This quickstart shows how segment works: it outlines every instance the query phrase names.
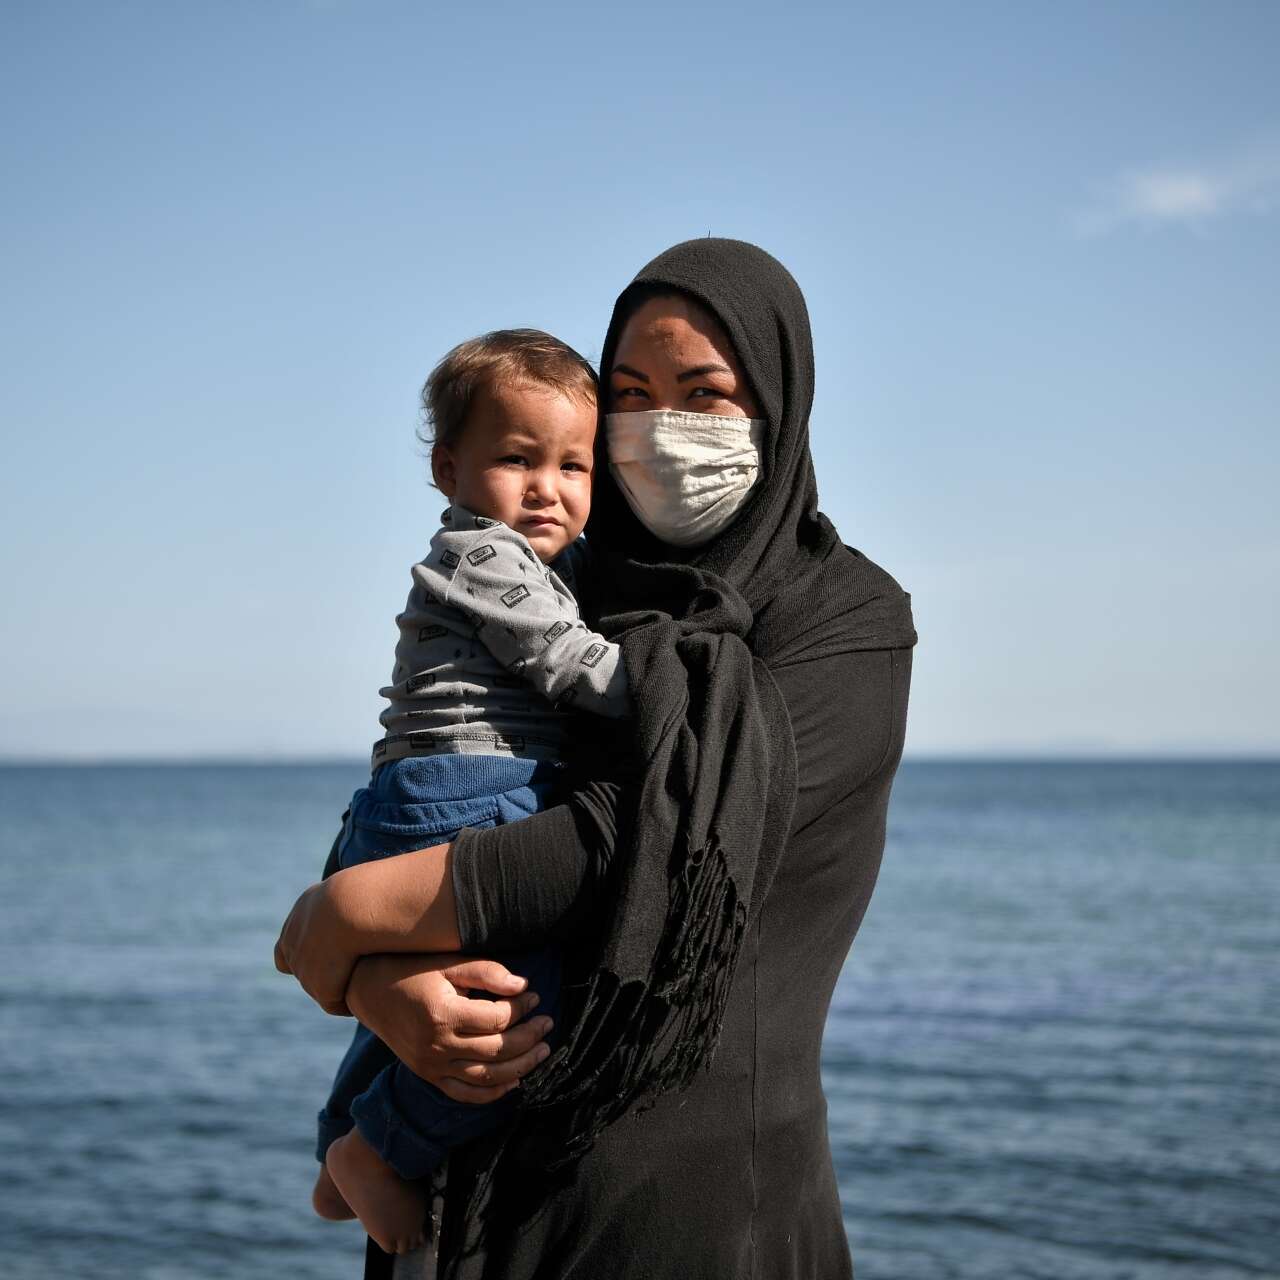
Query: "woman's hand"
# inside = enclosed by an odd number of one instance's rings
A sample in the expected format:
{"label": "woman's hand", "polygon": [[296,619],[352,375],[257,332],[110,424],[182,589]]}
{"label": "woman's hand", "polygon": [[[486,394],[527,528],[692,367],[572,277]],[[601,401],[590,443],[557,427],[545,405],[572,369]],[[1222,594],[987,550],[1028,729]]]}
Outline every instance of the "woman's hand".
{"label": "woman's hand", "polygon": [[[351,1009],[412,1071],[458,1102],[487,1103],[502,1097],[550,1053],[543,1040],[551,1028],[551,1019],[542,1016],[521,1022],[537,1003],[536,993],[526,991],[527,982],[496,961],[467,959],[455,954],[366,956],[356,964],[346,995]],[[469,999],[467,992],[476,988],[493,993],[497,999]]]}

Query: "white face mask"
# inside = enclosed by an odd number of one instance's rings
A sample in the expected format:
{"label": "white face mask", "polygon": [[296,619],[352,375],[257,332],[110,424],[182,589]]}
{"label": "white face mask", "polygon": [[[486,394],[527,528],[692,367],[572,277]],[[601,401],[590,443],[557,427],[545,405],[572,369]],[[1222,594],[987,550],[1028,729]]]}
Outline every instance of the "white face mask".
{"label": "white face mask", "polygon": [[662,542],[686,548],[705,544],[730,523],[742,507],[760,472],[760,445],[765,437],[766,420],[666,410],[606,414],[605,427],[611,472],[637,518]]}

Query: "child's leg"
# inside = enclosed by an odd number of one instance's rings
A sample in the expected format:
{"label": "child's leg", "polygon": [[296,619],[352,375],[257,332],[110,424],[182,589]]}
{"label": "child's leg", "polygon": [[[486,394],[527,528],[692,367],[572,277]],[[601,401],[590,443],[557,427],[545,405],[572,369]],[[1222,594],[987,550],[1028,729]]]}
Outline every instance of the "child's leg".
{"label": "child's leg", "polygon": [[[484,795],[461,807],[453,797],[458,789],[452,786],[448,758],[396,762],[381,767],[367,787],[356,790],[326,864],[327,873],[451,840],[462,825],[494,825],[497,800]],[[329,1096],[318,1117],[317,1159],[323,1164],[329,1144],[351,1131],[350,1105],[396,1058],[367,1028],[357,1025],[352,1042],[337,1071]],[[317,1200],[328,1192],[317,1183]]]}
{"label": "child's leg", "polygon": [[332,1142],[345,1135],[352,1128],[351,1103],[366,1091],[382,1071],[397,1062],[391,1050],[367,1028],[357,1022],[352,1040],[337,1071],[329,1097],[317,1118],[316,1159],[323,1163],[327,1149]]}
{"label": "child's leg", "polygon": [[[354,1042],[334,1090],[321,1122],[320,1156],[325,1162],[312,1199],[321,1216],[344,1216],[348,1206],[387,1253],[412,1247],[420,1238],[427,1205],[426,1179],[450,1148],[499,1126],[515,1106],[514,1098],[487,1105],[458,1104],[392,1058],[371,1083],[368,1069],[378,1061],[374,1048]],[[536,813],[550,790],[553,768],[522,759],[482,756],[442,756],[384,764],[368,790],[356,794],[339,862],[342,867],[452,839],[462,826],[486,827]],[[557,1018],[559,994],[559,955],[541,951],[505,958],[512,971],[524,974],[541,997],[538,1013]],[[390,1056],[384,1046],[366,1031],[373,1046]],[[355,1097],[351,1091],[357,1083],[369,1086]]]}
{"label": "child's leg", "polygon": [[[337,1187],[325,1164],[327,1153],[333,1143],[349,1134],[353,1124],[350,1114],[351,1102],[367,1089],[380,1072],[397,1061],[391,1051],[367,1028],[357,1022],[353,1038],[338,1069],[328,1098],[317,1119],[316,1157],[320,1166],[312,1194],[312,1206],[318,1216],[328,1220],[348,1220],[356,1216]],[[342,819],[342,827],[331,848],[323,873],[323,879],[344,867],[420,846],[416,838],[405,839],[403,848],[394,848],[394,839],[378,838],[362,826],[357,827],[353,814],[365,812],[371,801],[369,787],[356,792]]]}
{"label": "child's leg", "polygon": [[[325,1165],[340,1203],[353,1211],[372,1238],[388,1253],[406,1252],[421,1241],[429,1191],[428,1178],[452,1148],[498,1128],[510,1117],[518,1102],[513,1093],[490,1104],[458,1103],[396,1061],[379,1075],[370,1088],[350,1104],[355,1129],[329,1146]],[[560,982],[558,952],[542,950],[502,958],[511,970],[526,976],[541,998],[537,1013],[558,1018]]]}
{"label": "child's leg", "polygon": [[[394,1054],[367,1028],[357,1023],[352,1041],[338,1069],[328,1099],[318,1116],[316,1156],[322,1167],[313,1192],[313,1206],[320,1217],[337,1220],[353,1217],[323,1166],[330,1144],[351,1131],[350,1103],[366,1090],[381,1071],[395,1062]],[[368,797],[368,788],[357,791],[342,820],[342,827],[330,851],[324,873],[326,877],[343,866],[367,860],[370,850],[364,834],[356,829],[352,815]]]}
{"label": "child's leg", "polygon": [[[439,1166],[451,1148],[499,1128],[519,1103],[514,1093],[490,1104],[459,1103],[397,1061],[376,1077],[369,1089],[351,1102],[350,1112],[356,1127],[369,1145],[405,1179],[425,1178]],[[558,1020],[560,985],[559,954],[549,949],[500,957],[511,970],[526,977],[541,999],[535,1014]]]}
{"label": "child's leg", "polygon": [[404,1179],[381,1158],[355,1129],[330,1145],[321,1174],[341,1204],[349,1207],[347,1217],[358,1217],[366,1232],[386,1254],[408,1253],[424,1243],[429,1191],[427,1183]]}

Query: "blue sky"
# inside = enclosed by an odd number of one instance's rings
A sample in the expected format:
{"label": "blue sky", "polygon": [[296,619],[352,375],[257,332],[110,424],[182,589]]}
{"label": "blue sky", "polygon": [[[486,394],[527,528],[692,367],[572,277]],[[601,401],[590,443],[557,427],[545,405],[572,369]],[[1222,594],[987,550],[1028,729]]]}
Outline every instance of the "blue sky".
{"label": "blue sky", "polygon": [[0,533],[8,605],[0,614],[0,756],[359,756],[372,742],[408,579],[441,509],[414,439],[420,381],[443,350],[476,331],[519,323],[544,327],[596,356],[613,297],[644,262],[670,243],[709,231],[756,241],[784,260],[807,292],[819,367],[812,435],[823,504],[847,540],[887,567],[913,593],[919,633],[909,751],[936,753],[1280,752],[1280,421],[1280,8],[1270,3],[486,6],[260,0],[254,3],[7,3],[0,18],[4,161]]}

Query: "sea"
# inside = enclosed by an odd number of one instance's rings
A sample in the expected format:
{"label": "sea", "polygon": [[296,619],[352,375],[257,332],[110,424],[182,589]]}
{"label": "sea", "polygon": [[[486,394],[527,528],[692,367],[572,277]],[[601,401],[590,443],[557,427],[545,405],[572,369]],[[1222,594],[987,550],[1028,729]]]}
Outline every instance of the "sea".
{"label": "sea", "polygon": [[[858,1280],[1131,1280],[1280,1278],[1280,763],[905,762],[897,778],[881,880],[832,1002],[823,1055],[830,1137]],[[0,1275],[10,1280],[79,1276],[172,1280],[360,1277],[364,1242],[356,1225],[322,1223],[310,1214],[313,1121],[350,1027],[321,1013],[271,962],[277,928],[299,891],[316,878],[347,796],[364,779],[360,765],[0,767]]]}

